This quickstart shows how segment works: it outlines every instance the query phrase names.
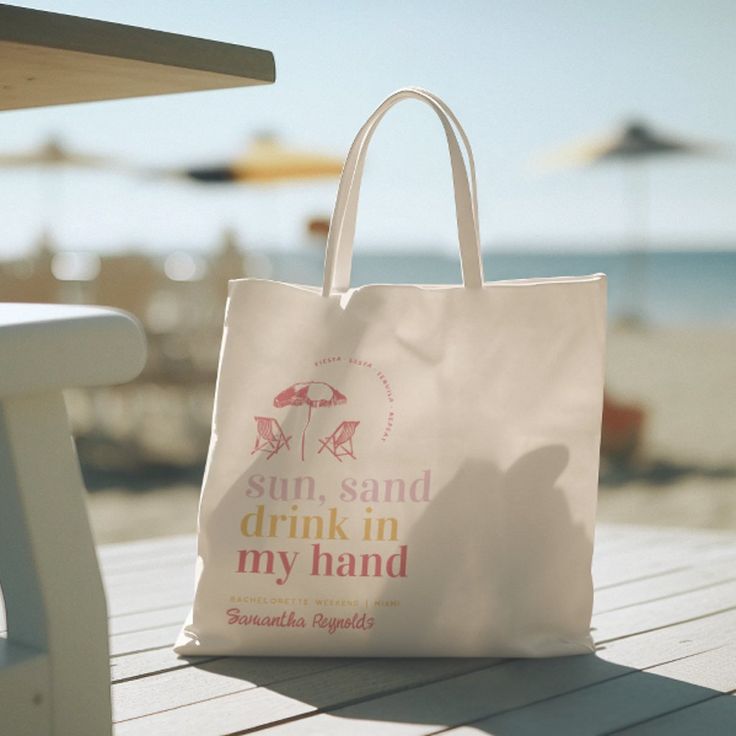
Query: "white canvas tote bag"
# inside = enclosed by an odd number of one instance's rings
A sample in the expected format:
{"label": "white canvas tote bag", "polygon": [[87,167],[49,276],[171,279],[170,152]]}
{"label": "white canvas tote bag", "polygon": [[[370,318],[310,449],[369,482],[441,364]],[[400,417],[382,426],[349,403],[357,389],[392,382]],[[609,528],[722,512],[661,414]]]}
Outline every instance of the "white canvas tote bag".
{"label": "white canvas tote bag", "polygon": [[[230,282],[210,447],[200,506],[195,601],[174,649],[183,655],[546,656],[591,652],[591,563],[597,490],[605,331],[605,276],[484,282],[480,255],[473,159],[467,139],[452,112],[435,95],[413,88],[398,91],[377,108],[357,135],[344,167],[328,238],[323,289],[249,278]],[[424,101],[440,118],[448,143],[454,183],[463,286],[371,285],[350,289],[350,266],[361,175],[369,141],[385,112],[406,97]],[[465,145],[466,167],[455,130]]]}

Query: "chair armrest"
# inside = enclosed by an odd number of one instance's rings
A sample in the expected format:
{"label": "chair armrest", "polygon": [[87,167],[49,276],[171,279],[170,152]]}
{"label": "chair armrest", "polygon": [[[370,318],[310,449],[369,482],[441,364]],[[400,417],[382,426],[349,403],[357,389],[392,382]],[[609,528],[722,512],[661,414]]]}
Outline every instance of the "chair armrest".
{"label": "chair armrest", "polygon": [[146,360],[146,346],[142,330],[136,320],[125,312],[109,308],[61,305],[0,303],[0,397],[27,394],[36,394],[63,388],[108,385],[126,382],[139,374]]}

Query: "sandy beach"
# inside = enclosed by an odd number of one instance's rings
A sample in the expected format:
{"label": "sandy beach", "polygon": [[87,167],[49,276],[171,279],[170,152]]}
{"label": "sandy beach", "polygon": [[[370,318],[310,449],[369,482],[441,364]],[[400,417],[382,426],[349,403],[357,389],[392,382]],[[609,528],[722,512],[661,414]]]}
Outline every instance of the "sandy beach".
{"label": "sandy beach", "polygon": [[736,331],[724,329],[679,329],[644,331],[612,329],[609,336],[607,386],[616,398],[641,404],[647,411],[647,421],[641,454],[630,473],[604,473],[599,499],[599,518],[604,521],[647,524],[736,529]]}
{"label": "sandy beach", "polygon": [[[613,327],[609,333],[607,360],[607,390],[616,400],[642,405],[648,413],[641,450],[629,467],[618,468],[604,462],[599,499],[599,520],[625,523],[736,529],[736,329],[629,329]],[[133,492],[113,487],[88,494],[89,508],[95,535],[99,543],[195,532],[199,488],[195,482],[182,482]]]}

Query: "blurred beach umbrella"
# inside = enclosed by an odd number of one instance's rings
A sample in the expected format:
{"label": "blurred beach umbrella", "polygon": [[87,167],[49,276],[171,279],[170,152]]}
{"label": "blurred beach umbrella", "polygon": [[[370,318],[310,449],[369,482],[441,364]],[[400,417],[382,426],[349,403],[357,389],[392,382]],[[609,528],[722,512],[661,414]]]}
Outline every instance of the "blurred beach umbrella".
{"label": "blurred beach umbrella", "polygon": [[620,161],[636,163],[652,157],[657,157],[667,154],[708,154],[717,150],[715,146],[701,142],[692,141],[666,134],[652,128],[641,121],[631,121],[612,133],[601,137],[584,140],[562,147],[538,160],[543,169],[556,169],[586,166],[614,161]]}
{"label": "blurred beach umbrella", "polygon": [[25,151],[14,153],[0,153],[0,168],[27,168],[31,167],[56,168],[90,168],[94,169],[111,168],[128,168],[119,160],[109,157],[75,151],[66,147],[57,138],[51,138],[39,146]]}
{"label": "blurred beach umbrella", "polygon": [[288,147],[271,135],[263,135],[256,138],[250,145],[244,155],[227,164],[188,168],[167,172],[171,175],[178,176],[204,183],[225,183],[268,184],[337,177],[341,173],[343,162],[342,158],[311,151]]}
{"label": "blurred beach umbrella", "polygon": [[631,321],[639,321],[643,318],[646,284],[646,249],[649,239],[650,197],[648,175],[648,162],[653,159],[669,157],[675,155],[705,155],[717,152],[719,148],[713,144],[690,140],[661,132],[638,120],[632,120],[610,134],[591,139],[583,140],[564,146],[537,160],[540,169],[549,170],[594,166],[619,162],[623,165],[629,224],[629,248],[630,252],[628,280],[631,290]]}
{"label": "blurred beach umbrella", "polygon": [[48,176],[49,172],[56,173],[68,169],[133,171],[133,168],[114,158],[74,150],[66,147],[58,139],[51,137],[44,143],[34,148],[19,152],[0,153],[0,169],[37,169],[44,174],[43,196],[45,213],[44,219],[48,221],[53,201],[60,199],[59,180],[54,176]]}

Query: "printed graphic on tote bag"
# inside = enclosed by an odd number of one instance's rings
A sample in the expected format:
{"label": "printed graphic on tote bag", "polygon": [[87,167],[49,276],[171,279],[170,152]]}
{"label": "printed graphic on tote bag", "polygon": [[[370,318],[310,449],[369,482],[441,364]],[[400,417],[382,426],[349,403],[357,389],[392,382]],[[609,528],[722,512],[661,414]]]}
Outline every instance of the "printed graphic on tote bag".
{"label": "printed graphic on tote bag", "polygon": [[346,456],[356,460],[353,448],[353,437],[360,421],[342,421],[332,434],[320,440],[321,445],[318,454],[320,454],[325,448],[340,462],[342,462],[342,458]]}
{"label": "printed graphic on tote bag", "polygon": [[[342,578],[406,578],[409,548],[400,542],[399,519],[374,512],[374,504],[418,502],[424,504],[429,501],[430,472],[427,468],[417,478],[384,480],[352,477],[349,470],[324,477],[324,472],[340,463],[358,461],[359,432],[363,424],[370,428],[364,440],[377,449],[391,436],[395,420],[393,387],[384,373],[370,361],[347,356],[334,356],[313,362],[326,380],[299,381],[278,392],[271,401],[275,410],[298,410],[295,417],[254,415],[256,435],[250,456],[262,453],[267,461],[275,458],[271,473],[255,472],[252,466],[242,479],[242,495],[257,504],[242,509],[239,534],[247,544],[237,550],[236,572],[245,575],[270,576],[277,587],[286,586],[297,570],[311,577]],[[356,553],[339,548],[354,541],[363,544],[379,543],[381,551]],[[312,464],[307,474],[289,478],[291,463],[313,463],[324,457],[328,463]],[[344,418],[346,408],[350,417],[359,408],[371,407],[374,417]],[[383,550],[384,543],[397,544],[390,552]],[[341,371],[342,378],[328,375],[332,370]],[[349,391],[340,391],[343,382],[350,385]],[[279,548],[279,539],[288,546]]]}
{"label": "printed graphic on tote bag", "polygon": [[[291,406],[307,406],[307,416],[301,438],[301,461],[305,462],[305,439],[314,408],[332,407],[346,403],[347,397],[334,387],[327,383],[319,381],[308,381],[294,384],[279,393],[274,399],[273,403],[276,408]],[[266,459],[270,459],[283,449],[290,450],[291,435],[287,436],[275,417],[255,416],[257,436],[251,455],[259,451],[267,453]],[[360,421],[346,420],[341,422],[332,433],[319,439],[320,445],[317,455],[326,449],[341,463],[344,456],[356,459],[354,452],[353,438]]]}

